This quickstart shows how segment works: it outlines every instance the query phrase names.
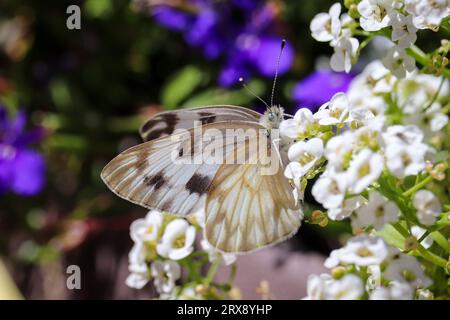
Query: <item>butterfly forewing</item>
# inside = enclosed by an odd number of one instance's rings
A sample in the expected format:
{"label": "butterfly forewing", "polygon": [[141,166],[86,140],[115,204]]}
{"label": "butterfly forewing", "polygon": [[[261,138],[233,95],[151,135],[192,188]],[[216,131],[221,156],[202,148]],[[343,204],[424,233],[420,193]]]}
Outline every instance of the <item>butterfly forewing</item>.
{"label": "butterfly forewing", "polygon": [[[158,209],[174,215],[184,216],[204,207],[206,196],[215,173],[228,155],[242,143],[235,139],[227,139],[228,128],[232,130],[252,128],[255,123],[242,121],[234,121],[232,122],[219,122],[202,126],[202,130],[189,129],[179,133],[146,142],[122,152],[103,169],[101,176],[108,187],[119,196],[132,202],[151,209]],[[202,153],[208,145],[222,149],[222,159],[214,163],[210,162],[207,154]],[[222,139],[205,138],[210,128],[220,133]],[[203,157],[200,161],[193,163],[191,162],[199,156]],[[180,161],[187,158],[190,163]],[[201,143],[193,144],[193,140]]]}
{"label": "butterfly forewing", "polygon": [[[299,228],[302,216],[302,212],[292,195],[292,189],[288,181],[283,174],[283,167],[279,167],[275,174],[266,175],[261,174],[262,164],[258,162],[245,164],[223,164],[216,173],[209,189],[205,209],[206,222],[205,229],[205,235],[209,243],[218,249],[224,252],[242,253],[252,251],[281,241],[293,235]],[[241,150],[247,146],[242,145],[232,153],[246,152]],[[230,158],[236,154],[228,154]],[[252,157],[258,157],[254,153]]]}
{"label": "butterfly forewing", "polygon": [[176,129],[189,129],[194,127],[195,120],[202,124],[209,124],[217,122],[230,121],[247,121],[258,122],[261,115],[257,112],[243,107],[227,105],[216,105],[211,106],[164,112],[158,114],[146,121],[140,129],[140,135],[144,141],[148,141],[165,136],[171,135]]}

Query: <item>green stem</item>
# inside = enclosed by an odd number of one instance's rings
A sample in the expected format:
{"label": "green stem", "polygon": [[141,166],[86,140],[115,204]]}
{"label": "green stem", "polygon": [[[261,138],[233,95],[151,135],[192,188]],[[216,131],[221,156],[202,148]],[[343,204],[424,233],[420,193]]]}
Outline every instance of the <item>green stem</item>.
{"label": "green stem", "polygon": [[[424,259],[432,263],[445,269],[446,269],[447,265],[447,261],[444,259],[434,254],[426,249],[420,244],[418,244],[418,246],[416,250],[419,255]],[[394,228],[404,237],[406,238],[410,236],[409,232],[399,223],[395,223],[394,225],[393,223]]]}
{"label": "green stem", "polygon": [[415,185],[403,193],[403,196],[407,197],[413,194],[424,187],[433,180],[433,176],[429,176],[423,180],[419,183]]}
{"label": "green stem", "polygon": [[[418,47],[414,45],[410,48],[406,49],[407,53],[412,57],[420,64],[425,67],[430,65],[431,63],[429,56],[425,53]],[[450,78],[450,70],[446,68],[445,67],[442,73],[445,77]]]}
{"label": "green stem", "polygon": [[443,236],[441,232],[437,231],[433,232],[432,231],[431,235],[436,243],[448,253],[450,254],[450,244],[447,239]]}
{"label": "green stem", "polygon": [[209,284],[213,281],[216,274],[221,263],[221,259],[216,259],[212,264],[208,271],[207,275],[205,278],[205,284]]}

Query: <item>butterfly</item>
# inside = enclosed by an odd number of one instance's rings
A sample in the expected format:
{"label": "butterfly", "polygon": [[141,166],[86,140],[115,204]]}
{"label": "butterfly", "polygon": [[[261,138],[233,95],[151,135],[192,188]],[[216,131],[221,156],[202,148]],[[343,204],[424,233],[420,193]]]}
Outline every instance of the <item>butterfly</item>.
{"label": "butterfly", "polygon": [[[100,175],[109,188],[120,197],[146,208],[155,209],[175,216],[184,217],[203,209],[205,217],[204,236],[211,245],[220,251],[228,253],[246,253],[281,242],[295,234],[300,226],[303,214],[300,203],[294,199],[293,189],[289,181],[284,175],[284,169],[281,164],[272,174],[260,174],[267,164],[259,159],[261,153],[248,151],[252,139],[207,139],[205,132],[212,129],[226,138],[234,130],[252,130],[265,132],[259,144],[266,146],[271,157],[275,155],[283,163],[286,153],[272,134],[278,127],[284,116],[283,108],[271,105],[264,114],[240,106],[218,105],[158,113],[140,128],[140,134],[145,142],[122,152],[107,164]],[[221,149],[221,162],[215,163],[208,161],[181,163],[175,162],[172,155],[180,159],[193,159],[204,153],[205,149],[212,146]],[[242,154],[246,155],[246,160],[243,164],[227,160],[238,158]],[[202,130],[198,131],[194,126],[195,121],[200,124]],[[195,145],[192,141],[202,142]]]}

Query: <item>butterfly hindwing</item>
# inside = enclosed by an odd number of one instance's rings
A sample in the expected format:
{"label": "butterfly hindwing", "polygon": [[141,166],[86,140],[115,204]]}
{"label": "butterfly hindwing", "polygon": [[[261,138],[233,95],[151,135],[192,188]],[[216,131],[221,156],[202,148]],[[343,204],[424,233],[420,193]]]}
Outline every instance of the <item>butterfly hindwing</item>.
{"label": "butterfly hindwing", "polygon": [[226,121],[258,121],[261,115],[257,112],[243,107],[227,105],[213,105],[215,106],[210,106],[172,111],[162,112],[147,120],[140,129],[140,135],[144,141],[148,141],[165,136],[171,135],[176,129],[189,129],[194,127],[194,122],[199,121],[202,125]]}
{"label": "butterfly hindwing", "polygon": [[[254,164],[224,164],[217,170],[208,192],[205,209],[205,235],[208,242],[218,249],[224,252],[242,253],[252,251],[281,241],[293,235],[299,228],[302,215],[300,207],[296,204],[292,195],[292,189],[288,181],[283,174],[283,167],[279,167],[275,174],[269,175],[261,175],[262,164],[258,163]],[[235,153],[243,152],[241,146],[232,152]],[[237,155],[230,154],[229,157]]]}

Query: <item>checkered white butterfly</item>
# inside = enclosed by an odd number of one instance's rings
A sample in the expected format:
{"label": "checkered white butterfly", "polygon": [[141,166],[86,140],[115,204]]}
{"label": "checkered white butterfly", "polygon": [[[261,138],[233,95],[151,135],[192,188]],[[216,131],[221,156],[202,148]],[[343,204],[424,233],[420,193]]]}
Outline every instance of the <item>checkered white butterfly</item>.
{"label": "checkered white butterfly", "polygon": [[[204,231],[207,241],[220,251],[234,253],[244,253],[277,243],[295,234],[299,227],[303,213],[299,204],[294,198],[291,185],[283,173],[284,167],[279,165],[273,174],[261,174],[265,161],[260,161],[261,152],[249,152],[249,138],[238,141],[234,139],[211,140],[204,135],[209,129],[213,129],[224,137],[234,130],[253,130],[266,132],[258,144],[267,146],[270,155],[274,155],[273,149],[277,148],[277,161],[286,157],[286,153],[272,138],[271,132],[277,129],[284,115],[283,109],[272,104],[263,115],[252,110],[237,106],[221,105],[196,108],[161,113],[150,119],[142,126],[140,133],[145,142],[122,152],[103,168],[101,176],[106,185],[119,196],[134,203],[150,209],[157,209],[172,215],[184,217],[199,210],[205,210],[205,226]],[[187,157],[194,158],[201,154],[215,142],[223,150],[221,163],[213,163],[206,161],[186,164],[173,161],[174,151],[180,158]],[[237,163],[227,160],[236,158],[246,153],[246,163]],[[193,128],[195,121],[199,121],[203,130],[198,131]],[[194,146],[191,141],[203,142]],[[177,134],[178,129],[186,129]]]}

